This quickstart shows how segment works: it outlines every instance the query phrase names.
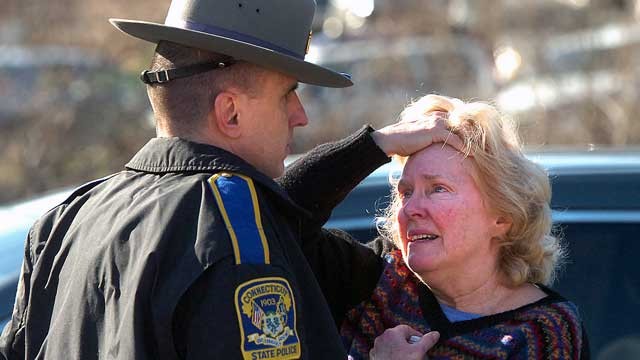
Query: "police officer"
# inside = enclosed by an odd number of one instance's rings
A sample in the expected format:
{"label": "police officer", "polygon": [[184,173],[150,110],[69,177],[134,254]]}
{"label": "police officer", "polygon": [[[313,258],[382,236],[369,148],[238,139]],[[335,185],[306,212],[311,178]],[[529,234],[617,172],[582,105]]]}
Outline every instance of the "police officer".
{"label": "police officer", "polygon": [[[0,354],[8,359],[342,359],[347,358],[323,294],[301,250],[303,225],[308,212],[296,205],[273,179],[282,175],[295,128],[309,122],[295,91],[298,81],[327,87],[345,87],[353,84],[347,76],[304,61],[315,7],[314,0],[173,0],[164,24],[125,20],[110,20],[123,32],[158,44],[150,68],[142,73],[156,120],[157,137],[150,140],[119,173],[84,185],[36,222],[28,235],[13,315],[0,340]],[[368,147],[377,157],[398,153],[406,155],[430,143],[417,124],[399,124],[376,131],[367,127],[343,142]]]}

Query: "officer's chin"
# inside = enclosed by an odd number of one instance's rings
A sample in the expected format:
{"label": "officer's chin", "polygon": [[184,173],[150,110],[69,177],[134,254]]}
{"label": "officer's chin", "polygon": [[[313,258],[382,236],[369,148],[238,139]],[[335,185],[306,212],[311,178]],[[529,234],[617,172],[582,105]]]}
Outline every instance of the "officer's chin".
{"label": "officer's chin", "polygon": [[273,179],[279,178],[279,177],[283,176],[285,171],[285,167],[284,162],[275,165],[269,169],[265,169],[264,172],[266,175]]}
{"label": "officer's chin", "polygon": [[271,177],[274,179],[278,178],[283,176],[285,171],[284,172],[285,168],[284,164],[282,164],[281,168],[279,168],[277,172]]}

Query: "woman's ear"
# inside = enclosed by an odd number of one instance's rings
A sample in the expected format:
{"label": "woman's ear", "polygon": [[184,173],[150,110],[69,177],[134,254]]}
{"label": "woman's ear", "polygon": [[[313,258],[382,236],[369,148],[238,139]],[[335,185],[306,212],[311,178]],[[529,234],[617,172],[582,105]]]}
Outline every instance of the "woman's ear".
{"label": "woman's ear", "polygon": [[215,118],[211,121],[215,121],[215,125],[220,132],[230,138],[236,138],[240,137],[242,133],[238,118],[238,106],[239,104],[237,95],[228,91],[223,91],[216,96],[214,103],[214,110]]}
{"label": "woman's ear", "polygon": [[498,216],[495,221],[494,228],[495,228],[495,232],[494,236],[503,236],[508,232],[512,225],[512,221],[509,217],[505,216]]}

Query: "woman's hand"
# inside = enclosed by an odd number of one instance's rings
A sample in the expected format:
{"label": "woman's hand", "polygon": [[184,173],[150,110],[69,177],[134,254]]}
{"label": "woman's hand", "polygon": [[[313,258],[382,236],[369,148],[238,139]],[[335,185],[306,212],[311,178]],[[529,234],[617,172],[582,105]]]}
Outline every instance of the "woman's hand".
{"label": "woman's hand", "polygon": [[[406,325],[400,325],[393,328],[385,330],[383,334],[377,337],[374,342],[374,346],[369,355],[372,360],[421,360],[426,359],[426,352],[434,346],[438,340],[440,335],[436,330],[423,335],[421,333]],[[415,337],[416,342],[410,342],[411,337]]]}

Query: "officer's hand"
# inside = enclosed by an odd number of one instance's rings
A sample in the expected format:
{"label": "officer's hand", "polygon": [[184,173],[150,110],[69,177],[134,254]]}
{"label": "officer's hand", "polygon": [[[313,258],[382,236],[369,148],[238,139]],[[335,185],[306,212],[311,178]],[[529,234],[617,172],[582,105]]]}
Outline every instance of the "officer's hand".
{"label": "officer's hand", "polygon": [[[426,352],[435,345],[439,338],[439,334],[436,330],[423,335],[407,325],[400,325],[393,328],[385,330],[383,334],[377,337],[374,342],[374,347],[370,352],[370,359],[375,360],[421,360],[426,359]],[[409,341],[412,336],[419,338],[418,342],[412,343]]]}
{"label": "officer's hand", "polygon": [[372,136],[377,145],[389,156],[395,155],[408,156],[434,143],[445,143],[452,146],[458,150],[463,152],[463,144],[459,137],[449,131],[446,124],[447,113],[443,112],[433,112],[428,115],[428,119],[408,120],[404,120],[385,127],[372,133]]}

